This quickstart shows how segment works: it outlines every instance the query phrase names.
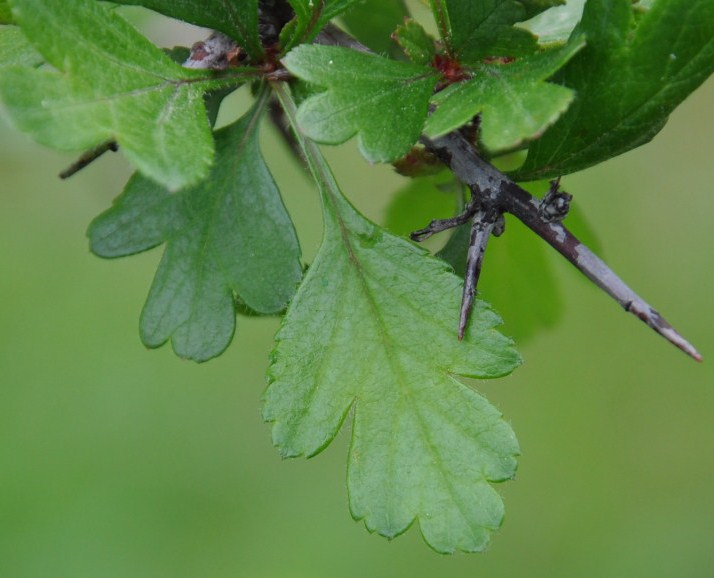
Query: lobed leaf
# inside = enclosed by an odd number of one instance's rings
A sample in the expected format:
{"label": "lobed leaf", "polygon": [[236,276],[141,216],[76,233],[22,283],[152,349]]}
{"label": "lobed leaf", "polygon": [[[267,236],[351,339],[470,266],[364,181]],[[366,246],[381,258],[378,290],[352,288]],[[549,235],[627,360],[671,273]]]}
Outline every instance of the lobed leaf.
{"label": "lobed leaf", "polygon": [[229,344],[235,328],[235,296],[253,310],[262,313],[276,313],[284,309],[302,275],[297,237],[278,190],[262,158],[258,143],[258,116],[261,109],[256,107],[235,124],[216,132],[217,162],[208,179],[175,195],[138,174],[133,177],[113,207],[95,219],[88,232],[92,251],[103,257],[119,257],[144,251],[166,241],[167,245],[141,317],[141,337],[148,347],[158,347],[170,338],[178,355],[200,361],[219,355]]}
{"label": "lobed leaf", "polygon": [[371,162],[388,162],[403,156],[418,139],[428,112],[428,102],[438,78],[435,70],[338,47],[302,45],[289,53],[282,61],[287,69],[300,78],[328,89],[309,98],[301,104],[299,115],[300,125],[308,137],[320,142],[333,144],[342,143],[357,133],[361,152]]}
{"label": "lobed leaf", "polygon": [[562,48],[537,53],[519,58],[512,62],[498,62],[481,64],[473,68],[473,77],[467,81],[450,87],[434,96],[432,100],[438,105],[436,110],[427,120],[424,133],[433,138],[443,135],[467,123],[477,114],[481,114],[480,137],[484,146],[493,154],[517,148],[527,141],[537,138],[564,113],[574,98],[573,90],[545,81],[574,56],[585,44],[582,37],[577,37]]}
{"label": "lobed leaf", "polygon": [[577,91],[578,97],[565,114],[530,149],[525,163],[515,176],[520,180],[542,178],[581,170],[648,142],[664,125],[669,114],[714,71],[714,3],[710,0],[672,0],[655,2],[647,11],[635,8],[630,0],[588,0],[579,29],[587,35],[588,45],[562,72],[558,81]]}
{"label": "lobed leaf", "polygon": [[197,25],[222,32],[235,40],[253,56],[259,56],[263,52],[258,33],[258,0],[113,0],[117,3],[128,5],[140,5],[165,15]]}
{"label": "lobed leaf", "polygon": [[206,176],[213,159],[213,143],[202,97],[203,93],[226,83],[207,76],[202,72],[183,69],[115,13],[102,4],[91,0],[76,0],[69,3],[58,0],[13,0],[14,13],[25,35],[47,62],[58,70],[43,69],[7,68],[0,78],[0,97],[13,121],[40,143],[64,150],[90,149],[107,140],[116,140],[126,155],[142,173],[173,190],[196,182]]}
{"label": "lobed leaf", "polygon": [[491,532],[501,525],[504,504],[490,483],[510,479],[515,473],[518,446],[512,431],[496,409],[472,389],[454,379],[456,375],[490,379],[510,373],[521,361],[511,342],[494,329],[501,320],[483,301],[477,304],[469,331],[461,343],[455,338],[461,283],[445,264],[408,241],[391,234],[364,218],[342,197],[324,160],[314,169],[323,194],[325,235],[318,253],[285,316],[273,353],[263,414],[272,425],[274,442],[285,457],[316,454],[328,446],[352,409],[353,424],[348,466],[349,507],[355,519],[363,519],[368,529],[390,538],[404,532],[417,518],[425,540],[439,552],[483,550]]}

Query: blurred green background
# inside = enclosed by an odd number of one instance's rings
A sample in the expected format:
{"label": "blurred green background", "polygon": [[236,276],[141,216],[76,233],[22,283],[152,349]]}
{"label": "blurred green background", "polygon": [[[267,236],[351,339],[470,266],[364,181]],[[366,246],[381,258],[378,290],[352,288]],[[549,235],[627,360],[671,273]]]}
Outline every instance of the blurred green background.
{"label": "blurred green background", "polygon": [[[675,113],[667,127],[650,145],[563,181],[596,232],[608,263],[701,349],[706,361],[698,365],[621,310],[558,257],[549,254],[562,288],[563,321],[520,346],[527,363],[510,378],[474,385],[502,410],[518,435],[523,451],[517,480],[500,486],[507,508],[506,522],[484,555],[439,556],[426,547],[415,528],[392,542],[369,534],[349,517],[345,485],[346,431],[326,452],[311,460],[280,461],[258,412],[276,319],[240,319],[234,344],[222,357],[201,366],[175,358],[168,347],[148,352],[138,339],[138,317],[161,250],[123,260],[105,262],[89,254],[84,232],[91,218],[109,205],[131,170],[119,155],[110,155],[65,183],[55,177],[75,157],[42,150],[3,123],[0,127],[0,577],[7,578],[173,577],[249,578],[487,576],[512,577],[711,577],[714,573],[714,339],[712,298],[714,281],[714,167],[711,138],[714,127],[714,81],[709,81]],[[328,153],[349,197],[370,217],[381,220],[393,192],[404,183],[389,167],[367,167],[350,144]],[[297,223],[307,259],[314,255],[321,234],[317,195],[269,132],[263,146]]]}

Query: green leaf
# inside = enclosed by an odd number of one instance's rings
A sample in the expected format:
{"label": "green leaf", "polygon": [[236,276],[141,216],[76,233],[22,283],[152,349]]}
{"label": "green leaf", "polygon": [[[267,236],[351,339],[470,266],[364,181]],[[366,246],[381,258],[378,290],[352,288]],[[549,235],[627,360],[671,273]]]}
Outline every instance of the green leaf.
{"label": "green leaf", "polygon": [[16,15],[24,33],[46,60],[58,70],[7,69],[0,78],[0,99],[19,128],[30,133],[38,142],[63,150],[89,149],[108,140],[116,140],[129,160],[145,175],[174,190],[193,183],[206,176],[213,159],[213,143],[202,97],[203,92],[225,85],[227,81],[214,80],[203,72],[184,69],[175,63],[113,11],[93,0],[77,0],[70,3],[59,0],[12,0]]}
{"label": "green leaf", "polygon": [[290,4],[295,12],[298,21],[306,21],[313,20],[317,23],[315,27],[319,30],[323,26],[330,20],[346,10],[358,0],[288,0]]}
{"label": "green leaf", "polygon": [[397,28],[394,34],[395,39],[404,52],[413,63],[425,65],[431,63],[435,55],[435,47],[434,40],[417,21],[409,19]]}
{"label": "green leaf", "polygon": [[588,45],[563,71],[559,79],[564,85],[576,90],[579,96],[568,111],[530,149],[526,162],[517,175],[519,180],[542,178],[581,170],[627,151],[647,142],[662,128],[671,112],[714,71],[714,3],[710,0],[678,0],[658,1],[647,11],[638,10],[637,16],[630,0],[590,0],[586,5],[580,28],[587,35]]}
{"label": "green leaf", "polygon": [[527,18],[531,18],[554,7],[565,5],[567,0],[519,0],[525,9]]}
{"label": "green leaf", "polygon": [[381,0],[364,0],[353,5],[341,18],[349,32],[361,42],[377,53],[390,54],[396,48],[390,37],[395,28],[409,15],[404,0],[392,0],[388,2]]}
{"label": "green leaf", "polygon": [[518,446],[513,433],[498,411],[475,391],[453,378],[458,375],[489,379],[510,373],[521,361],[511,342],[493,329],[501,320],[486,304],[478,301],[469,330],[461,343],[455,337],[462,284],[444,263],[427,255],[421,248],[389,233],[360,215],[342,196],[316,145],[304,140],[303,147],[323,196],[325,228],[323,243],[285,316],[272,357],[269,386],[265,394],[264,418],[272,424],[274,441],[284,456],[313,456],[329,445],[350,411],[354,414],[348,469],[349,508],[356,519],[363,519],[368,529],[390,538],[403,533],[417,518],[426,541],[439,552],[474,551],[484,549],[491,531],[501,526],[504,505],[491,484],[514,476]]}
{"label": "green leaf", "polygon": [[515,0],[430,0],[437,26],[448,53],[462,62],[477,62],[486,57],[503,56],[513,56],[531,53],[537,48],[536,38],[526,30],[512,26],[517,22],[526,20],[527,12],[522,3]]}
{"label": "green leaf", "polygon": [[561,6],[556,6],[519,25],[537,36],[539,44],[562,44],[566,42],[581,19],[585,0],[568,0],[566,4]]}
{"label": "green leaf", "polygon": [[117,3],[128,5],[140,5],[165,15],[197,25],[219,31],[234,39],[252,56],[256,57],[262,54],[263,50],[258,35],[258,0],[113,0]]}
{"label": "green leaf", "polygon": [[484,146],[493,154],[514,149],[539,136],[567,109],[574,97],[573,90],[545,81],[585,45],[581,36],[561,48],[519,58],[513,62],[482,64],[473,69],[473,79],[454,85],[439,93],[432,100],[439,106],[426,122],[425,133],[433,138],[443,135],[467,123],[477,114],[481,113],[480,137]]}
{"label": "green leaf", "polygon": [[260,109],[256,107],[239,121],[216,133],[217,162],[209,178],[198,185],[175,194],[140,176],[133,177],[112,208],[94,220],[89,230],[92,251],[103,257],[118,257],[144,251],[166,241],[167,246],[141,317],[141,337],[148,347],[159,347],[171,337],[176,354],[199,361],[204,361],[221,353],[231,341],[235,325],[235,296],[251,309],[260,313],[275,313],[281,311],[292,296],[302,275],[297,237],[275,184],[261,156],[258,144],[258,117]]}
{"label": "green leaf", "polygon": [[42,56],[34,49],[20,29],[15,26],[0,26],[0,68],[9,67],[35,67],[40,65],[43,61]]}
{"label": "green leaf", "polygon": [[299,116],[300,124],[308,137],[320,142],[338,144],[357,134],[361,153],[371,162],[388,162],[403,156],[419,138],[428,110],[428,102],[437,81],[436,71],[423,67],[337,47],[302,45],[288,54],[282,61],[289,71],[308,82],[327,87],[326,91],[316,94],[301,104]]}
{"label": "green leaf", "polygon": [[287,25],[281,34],[281,39],[286,51],[298,44],[310,42],[329,21],[349,8],[356,0],[288,0],[295,13],[295,19]]}

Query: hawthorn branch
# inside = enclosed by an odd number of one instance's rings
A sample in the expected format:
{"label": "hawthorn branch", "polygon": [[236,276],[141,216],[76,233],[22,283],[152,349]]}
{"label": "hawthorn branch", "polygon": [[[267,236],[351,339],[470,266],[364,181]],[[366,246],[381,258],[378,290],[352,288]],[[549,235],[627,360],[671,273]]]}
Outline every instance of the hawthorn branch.
{"label": "hawthorn branch", "polygon": [[[470,188],[472,196],[463,213],[450,219],[432,221],[428,227],[412,234],[412,239],[420,241],[438,232],[472,221],[471,237],[458,330],[459,339],[463,336],[476,292],[484,255],[490,236],[500,234],[502,215],[507,212],[513,215],[554,248],[597,286],[609,295],[627,311],[632,313],[666,339],[696,360],[701,362],[702,358],[695,348],[670,325],[659,313],[640,297],[596,255],[582,243],[560,222],[567,212],[571,196],[558,190],[558,181],[554,182],[551,190],[543,201],[538,200],[481,157],[470,140],[458,130],[433,140],[423,135],[420,141],[451,170],[457,179]],[[371,52],[355,39],[334,25],[330,23],[318,36],[315,41],[320,44],[340,46],[365,52]],[[261,7],[287,6],[283,0],[274,2],[262,1]]]}
{"label": "hawthorn branch", "polygon": [[597,286],[608,294],[627,311],[632,313],[666,339],[696,360],[701,361],[702,357],[694,347],[684,338],[653,308],[638,295],[598,257],[560,222],[554,221],[543,214],[541,202],[479,156],[473,145],[457,130],[433,141],[425,137],[421,139],[425,146],[446,164],[458,179],[470,188],[473,196],[479,197],[481,206],[501,214],[507,212],[513,215],[554,248]]}

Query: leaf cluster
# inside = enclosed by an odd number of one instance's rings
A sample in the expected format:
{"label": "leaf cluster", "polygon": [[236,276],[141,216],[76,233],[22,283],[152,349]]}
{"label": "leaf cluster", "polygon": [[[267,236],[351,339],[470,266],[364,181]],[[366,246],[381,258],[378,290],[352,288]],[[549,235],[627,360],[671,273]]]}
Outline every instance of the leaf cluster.
{"label": "leaf cluster", "polygon": [[[392,538],[417,521],[427,542],[439,552],[482,550],[503,518],[503,504],[492,484],[514,477],[518,447],[513,431],[495,407],[457,377],[485,379],[507,375],[521,363],[512,341],[497,331],[501,319],[487,303],[479,301],[463,341],[454,338],[462,269],[468,234],[458,229],[437,259],[398,234],[420,225],[403,216],[419,214],[417,198],[436,195],[448,212],[465,202],[463,189],[442,173],[412,181],[395,199],[386,229],[364,218],[344,197],[316,143],[338,144],[356,136],[361,153],[369,162],[392,162],[408,173],[434,172],[418,143],[422,134],[433,139],[469,125],[485,158],[493,159],[524,150],[525,160],[510,173],[522,181],[557,176],[593,165],[648,141],[661,128],[670,112],[714,70],[714,2],[710,0],[587,0],[580,24],[566,31],[548,15],[573,8],[560,0],[429,0],[437,37],[410,16],[407,3],[345,0],[117,0],[112,4],[89,0],[0,0],[0,99],[10,121],[41,143],[62,150],[83,151],[115,142],[137,170],[113,205],[89,226],[90,250],[105,258],[123,257],[164,245],[164,253],[141,316],[140,337],[149,348],[170,342],[179,356],[203,362],[223,352],[233,337],[239,310],[270,316],[285,312],[272,355],[263,413],[272,426],[274,442],[283,456],[315,455],[327,447],[348,418],[353,421],[347,480],[352,515],[374,532]],[[305,274],[297,234],[258,144],[262,119],[272,107],[283,115],[321,196],[325,231],[320,250]],[[115,5],[135,5],[224,34],[245,56],[221,71],[183,67],[128,23]],[[224,128],[213,128],[221,98],[244,85],[250,85],[256,102]],[[539,244],[524,245],[504,254],[504,272],[519,263],[545,263]],[[325,44],[336,18],[372,51]],[[508,278],[503,307],[517,306],[532,289],[527,275]],[[557,316],[557,310],[533,316],[521,308],[515,332],[525,337]]]}

